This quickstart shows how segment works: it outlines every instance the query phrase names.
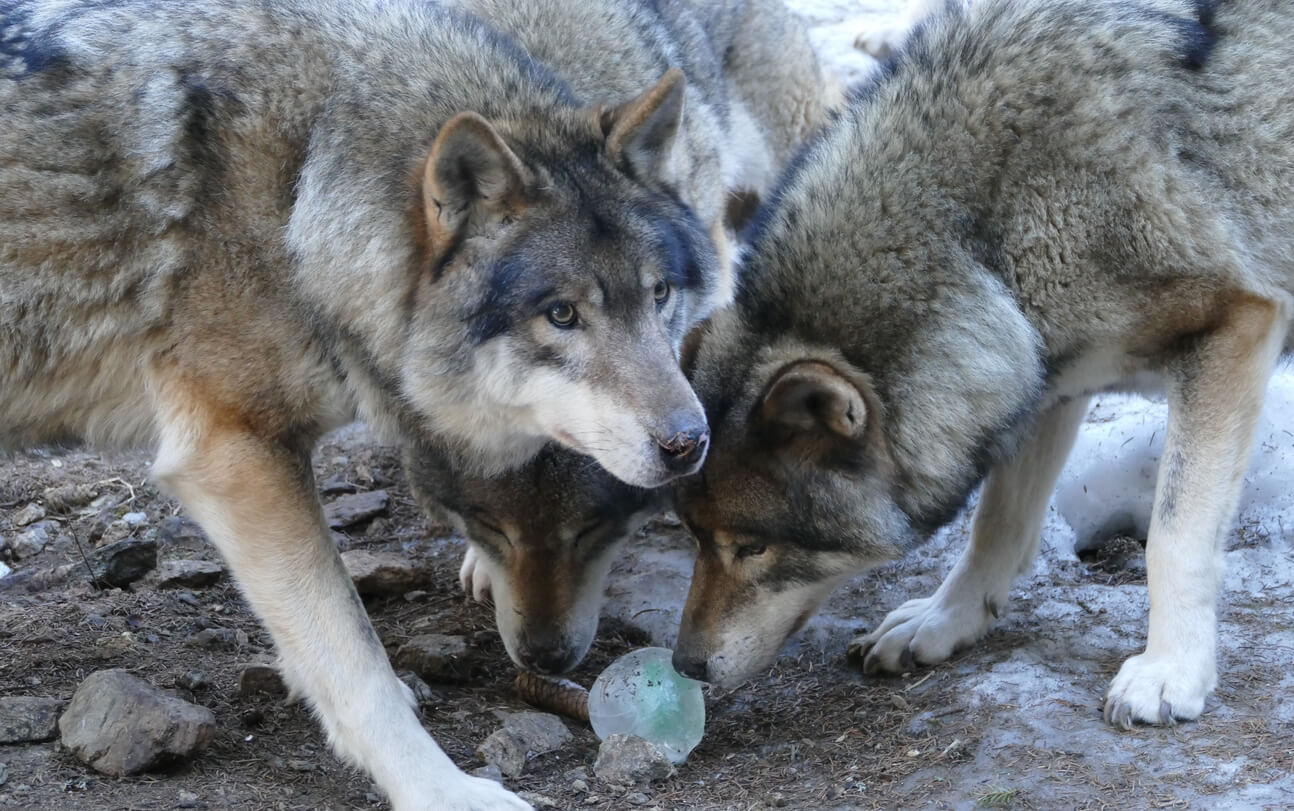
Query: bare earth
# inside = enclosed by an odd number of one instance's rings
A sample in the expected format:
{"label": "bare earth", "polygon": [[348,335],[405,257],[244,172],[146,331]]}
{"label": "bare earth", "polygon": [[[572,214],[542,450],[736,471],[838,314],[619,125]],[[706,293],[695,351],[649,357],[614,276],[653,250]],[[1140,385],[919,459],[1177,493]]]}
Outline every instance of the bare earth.
{"label": "bare earth", "polygon": [[[598,742],[590,730],[573,721],[574,744],[534,759],[511,787],[555,808],[757,809],[762,808],[1285,808],[1294,805],[1294,633],[1294,593],[1288,580],[1241,593],[1229,588],[1223,621],[1222,682],[1201,722],[1123,732],[1106,727],[1098,717],[1102,691],[1124,657],[1138,650],[1144,627],[1146,594],[1138,544],[1123,539],[1083,561],[1062,550],[1046,550],[1034,576],[1020,579],[1013,605],[985,642],[944,665],[896,678],[860,678],[843,660],[845,642],[905,599],[930,593],[964,541],[964,522],[958,522],[918,555],[850,582],[797,639],[767,678],[732,692],[709,691],[707,736],[673,780],[626,790],[608,786],[591,775]],[[215,740],[192,764],[171,773],[116,780],[91,772],[56,742],[0,747],[9,778],[0,788],[0,806],[27,809],[167,809],[171,808],[340,809],[385,807],[368,780],[332,758],[304,707],[278,698],[237,694],[237,667],[273,651],[230,582],[202,589],[161,591],[146,579],[126,590],[96,590],[81,570],[69,582],[33,592],[0,582],[0,695],[69,696],[93,670],[120,666],[165,689],[190,670],[203,671],[211,686],[181,694],[213,710],[219,724]],[[495,710],[524,708],[510,691],[514,673],[484,607],[464,602],[455,579],[462,542],[427,522],[411,504],[394,451],[377,446],[364,430],[351,429],[334,436],[317,454],[318,481],[336,479],[392,494],[387,514],[347,530],[349,547],[397,551],[434,560],[435,576],[412,601],[400,596],[369,601],[369,610],[389,650],[420,632],[458,633],[470,637],[483,665],[469,684],[431,684],[435,699],[422,707],[426,726],[461,767],[479,768],[473,749],[500,724]],[[0,479],[0,534],[13,538],[12,519],[51,485],[86,482],[108,498],[108,516],[143,511],[148,519],[134,531],[159,535],[161,558],[218,558],[190,524],[171,520],[178,507],[148,484],[145,458],[33,453],[5,459]],[[670,642],[690,567],[690,544],[668,515],[650,525],[615,567],[600,641],[572,677],[587,685],[614,656],[653,640]],[[102,514],[65,515],[45,552],[15,563],[15,574],[77,562]],[[206,627],[243,629],[249,642],[238,649],[200,649],[184,642],[191,633]],[[1283,541],[1240,529],[1229,541],[1234,553],[1269,553]]]}

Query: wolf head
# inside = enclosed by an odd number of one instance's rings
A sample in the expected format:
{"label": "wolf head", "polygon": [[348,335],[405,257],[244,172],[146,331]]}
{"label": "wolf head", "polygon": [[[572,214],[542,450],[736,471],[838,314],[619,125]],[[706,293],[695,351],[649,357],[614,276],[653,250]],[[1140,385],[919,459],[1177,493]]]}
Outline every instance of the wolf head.
{"label": "wolf head", "polygon": [[[893,496],[895,462],[881,428],[883,414],[868,377],[833,352],[766,352],[745,379],[720,386],[727,391],[712,414],[715,443],[703,472],[680,481],[675,488],[678,514],[698,544],[697,559],[674,657],[675,668],[686,675],[731,687],[770,665],[785,641],[813,615],[823,600],[848,576],[898,556],[920,537]],[[721,313],[710,328],[721,330],[728,313]]]}
{"label": "wolf head", "polygon": [[[422,167],[420,212],[427,270],[413,297],[411,335],[402,370],[405,393],[438,435],[458,438],[482,474],[503,470],[550,438],[594,459],[623,482],[652,487],[697,469],[707,450],[708,432],[702,408],[677,366],[677,350],[686,329],[706,314],[722,270],[712,235],[724,230],[707,228],[674,193],[672,152],[683,111],[683,75],[672,69],[651,91],[612,109],[573,109],[559,121],[491,121],[473,113],[461,113],[442,126]],[[428,362],[445,351],[453,362]],[[445,386],[447,374],[460,377],[457,385]]]}
{"label": "wolf head", "polygon": [[459,530],[471,543],[476,565],[484,573],[495,607],[497,625],[510,657],[521,668],[546,673],[563,673],[575,666],[587,653],[597,629],[606,576],[621,544],[661,507],[667,491],[636,488],[618,481],[587,458],[551,444],[524,467],[489,478],[462,474],[444,454],[426,446],[406,449],[404,463],[412,493],[424,509]]}

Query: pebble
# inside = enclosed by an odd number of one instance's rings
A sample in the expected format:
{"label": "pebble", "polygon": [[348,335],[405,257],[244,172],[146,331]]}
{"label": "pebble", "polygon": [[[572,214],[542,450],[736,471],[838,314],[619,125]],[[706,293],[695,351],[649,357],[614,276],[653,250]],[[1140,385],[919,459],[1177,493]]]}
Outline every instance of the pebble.
{"label": "pebble", "polygon": [[0,763],[0,786],[4,786],[7,782],[8,778],[7,765],[3,763]]}
{"label": "pebble", "polygon": [[31,557],[42,552],[52,538],[51,531],[57,526],[51,522],[43,521],[30,526],[24,531],[17,534],[10,542],[9,547],[14,558],[18,560]]}
{"label": "pebble", "polygon": [[497,765],[491,763],[481,767],[471,770],[470,774],[477,777],[493,780],[502,784],[504,779],[503,774]]}
{"label": "pebble", "polygon": [[196,793],[186,790],[179,790],[177,797],[176,808],[186,809],[193,808],[204,808],[205,804],[200,799]]}
{"label": "pebble", "polygon": [[211,649],[236,649],[246,646],[249,642],[248,634],[240,629],[226,628],[206,628],[188,636],[185,641],[189,645]]}
{"label": "pebble", "polygon": [[129,512],[122,515],[121,520],[132,528],[141,526],[148,523],[148,517],[146,513],[142,512]]}
{"label": "pebble", "polygon": [[101,584],[116,587],[123,587],[140,579],[157,566],[157,553],[158,545],[156,539],[149,537],[136,538],[131,537],[101,547],[91,552],[88,558],[93,579]]}
{"label": "pebble", "polygon": [[435,568],[431,562],[420,558],[411,558],[401,554],[358,549],[341,553],[343,562],[361,596],[386,596],[401,595],[409,591],[426,586],[435,580]]}
{"label": "pebble", "polygon": [[172,516],[161,521],[159,527],[159,539],[161,543],[168,545],[186,543],[195,547],[206,546],[206,537],[200,526],[196,522],[180,516]]}
{"label": "pebble", "polygon": [[188,670],[176,679],[176,686],[193,691],[206,688],[210,683],[208,675],[204,672],[199,670]]}
{"label": "pebble", "polygon": [[616,733],[609,736],[601,743],[593,769],[598,778],[610,783],[631,784],[667,779],[675,774],[675,767],[664,750],[655,744],[639,736]]}
{"label": "pebble", "polygon": [[582,793],[588,791],[588,785],[586,781],[581,779],[577,779],[571,782],[571,790],[575,793]]}
{"label": "pebble", "polygon": [[485,762],[497,765],[506,777],[518,777],[523,771],[528,758],[555,751],[570,742],[574,738],[560,718],[554,714],[535,712],[517,712],[506,715],[502,727],[490,735],[476,750],[477,757]]}
{"label": "pebble", "polygon": [[649,796],[641,792],[629,792],[624,797],[625,801],[633,805],[646,805],[650,800]]}
{"label": "pebble", "polygon": [[242,667],[238,677],[238,692],[240,696],[247,697],[258,694],[263,694],[275,696],[286,695],[287,689],[278,670],[270,665],[262,663],[252,663]]}
{"label": "pebble", "polygon": [[15,513],[11,518],[13,525],[19,527],[24,527],[34,523],[45,517],[47,511],[41,505],[33,502],[26,505]]}
{"label": "pebble", "polygon": [[179,699],[120,669],[94,672],[79,686],[58,723],[62,742],[76,757],[101,773],[119,777],[169,766],[190,758],[210,740],[215,727],[214,715],[208,709]]}
{"label": "pebble", "polygon": [[389,496],[386,490],[376,490],[339,496],[325,505],[324,510],[329,527],[333,529],[342,529],[373,518],[378,515],[386,512],[389,501]]}
{"label": "pebble", "polygon": [[529,791],[522,791],[517,794],[521,799],[529,803],[536,809],[559,808],[558,803],[553,799],[545,795]]}
{"label": "pebble", "polygon": [[54,698],[27,696],[0,696],[0,744],[26,743],[53,740],[57,735],[57,720],[65,702]]}
{"label": "pebble", "polygon": [[161,588],[201,588],[218,582],[225,574],[223,567],[219,564],[211,561],[186,559],[164,560],[157,570],[157,585]]}
{"label": "pebble", "polygon": [[395,667],[410,670],[427,681],[460,681],[469,679],[477,659],[464,636],[434,634],[425,634],[410,639],[397,650],[394,659]]}
{"label": "pebble", "polygon": [[421,678],[416,674],[410,671],[401,671],[397,675],[411,690],[416,701],[421,706],[439,704],[443,698],[437,693]]}

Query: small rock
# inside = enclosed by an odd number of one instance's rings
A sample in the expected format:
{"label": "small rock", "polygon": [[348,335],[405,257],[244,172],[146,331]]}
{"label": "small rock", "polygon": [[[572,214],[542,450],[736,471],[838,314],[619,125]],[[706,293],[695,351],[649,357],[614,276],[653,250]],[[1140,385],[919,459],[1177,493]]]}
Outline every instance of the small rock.
{"label": "small rock", "polygon": [[285,761],[286,767],[290,770],[300,772],[309,772],[317,770],[319,767],[316,761],[301,759],[289,759]]}
{"label": "small rock", "polygon": [[408,602],[413,602],[425,599],[428,594],[426,590],[417,589],[406,592],[403,596],[403,599]]}
{"label": "small rock", "polygon": [[522,791],[517,794],[521,799],[529,803],[536,809],[557,808],[558,804],[555,800],[545,795],[539,794],[535,792],[526,791]]}
{"label": "small rock", "polygon": [[179,559],[163,561],[157,571],[157,585],[161,588],[199,588],[211,585],[219,581],[224,575],[224,568],[217,563],[201,560]]}
{"label": "small rock", "polygon": [[15,513],[11,519],[14,526],[19,527],[25,527],[45,517],[47,511],[41,505],[33,502],[26,505]]}
{"label": "small rock", "polygon": [[195,608],[200,607],[201,604],[197,597],[190,591],[186,590],[181,590],[176,595],[176,599],[180,602]]}
{"label": "small rock", "polygon": [[355,493],[358,488],[354,483],[347,481],[342,475],[335,475],[321,484],[320,489],[323,495],[328,496],[346,493]]}
{"label": "small rock", "polygon": [[608,736],[601,744],[593,769],[595,774],[602,780],[613,783],[632,784],[667,779],[675,774],[675,767],[664,750],[657,745],[639,736],[617,733]]}
{"label": "small rock", "polygon": [[359,593],[364,596],[398,595],[433,582],[436,568],[429,562],[418,558],[409,558],[400,554],[375,552],[361,549],[342,552],[342,559]]}
{"label": "small rock", "polygon": [[176,686],[193,691],[203,689],[209,686],[209,677],[203,671],[197,670],[191,670],[184,673],[176,679]]}
{"label": "small rock", "polygon": [[13,557],[19,560],[31,557],[40,553],[52,539],[51,531],[57,526],[50,522],[42,522],[29,526],[26,530],[17,534],[10,543],[10,547]]}
{"label": "small rock", "polygon": [[324,507],[325,516],[330,527],[334,529],[342,529],[365,521],[386,512],[389,500],[388,494],[384,489],[339,496]]}
{"label": "small rock", "polygon": [[4,786],[7,782],[8,778],[7,765],[3,763],[0,763],[0,786]]}
{"label": "small rock", "polygon": [[650,800],[649,796],[641,792],[629,792],[624,797],[625,801],[633,805],[646,805]]}
{"label": "small rock", "polygon": [[493,780],[502,784],[504,778],[502,773],[497,765],[491,763],[484,766],[473,770],[469,773],[477,777]]}
{"label": "small rock", "polygon": [[390,523],[384,518],[379,517],[373,519],[365,530],[365,537],[372,539],[380,539],[391,533]]}
{"label": "small rock", "polygon": [[48,510],[57,513],[68,513],[79,508],[93,500],[96,495],[96,490],[92,485],[84,484],[66,484],[48,488],[43,491],[42,497]]}
{"label": "small rock", "polygon": [[135,538],[131,537],[109,544],[93,551],[89,557],[90,567],[94,580],[102,584],[115,587],[123,587],[138,580],[157,566],[157,540],[150,538]]}
{"label": "small rock", "polygon": [[206,804],[202,802],[197,794],[183,789],[178,792],[177,799],[176,808],[186,809],[193,808],[204,808]]}
{"label": "small rock", "polygon": [[94,651],[95,656],[100,659],[110,659],[125,654],[134,650],[136,643],[134,635],[130,631],[96,639]]}
{"label": "small rock", "polygon": [[104,524],[95,541],[96,546],[101,548],[132,537],[135,531],[134,527],[123,520],[117,519]]}
{"label": "small rock", "polygon": [[410,639],[397,650],[393,661],[396,667],[413,671],[421,678],[432,681],[459,681],[469,679],[476,659],[468,645],[465,637],[439,634],[425,634]]}
{"label": "small rock", "polygon": [[64,702],[54,698],[26,696],[7,696],[0,699],[0,744],[26,743],[53,740],[57,735],[57,721]]}
{"label": "small rock", "polygon": [[418,705],[434,705],[441,702],[442,697],[430,688],[424,680],[411,671],[402,671],[397,675],[411,690]]}
{"label": "small rock", "polygon": [[138,527],[148,523],[148,517],[146,513],[141,511],[129,512],[122,515],[121,520],[132,527]]}
{"label": "small rock", "polygon": [[588,792],[588,785],[586,781],[582,779],[577,779],[571,782],[571,788],[572,792],[579,793]]}
{"label": "small rock", "polygon": [[212,649],[236,649],[246,646],[249,641],[248,634],[240,629],[224,628],[206,628],[195,633],[186,638],[186,643],[196,647]]}
{"label": "small rock", "polygon": [[216,723],[211,711],[163,692],[123,670],[116,669],[94,672],[80,685],[58,723],[62,741],[78,758],[101,773],[119,777],[168,766],[192,756],[210,740]]}
{"label": "small rock", "polygon": [[206,545],[206,537],[200,526],[195,522],[181,516],[172,516],[161,521],[159,528],[159,541],[166,545],[183,544],[198,547]]}
{"label": "small rock", "polygon": [[506,777],[517,777],[522,773],[528,758],[544,754],[560,748],[570,741],[573,737],[560,718],[552,714],[535,712],[516,712],[506,716],[503,726],[490,735],[476,750],[477,755],[483,762],[496,764]]}
{"label": "small rock", "polygon": [[239,674],[238,681],[238,691],[240,696],[247,697],[257,694],[278,695],[285,695],[288,691],[278,670],[270,665],[262,663],[252,663],[243,667]]}

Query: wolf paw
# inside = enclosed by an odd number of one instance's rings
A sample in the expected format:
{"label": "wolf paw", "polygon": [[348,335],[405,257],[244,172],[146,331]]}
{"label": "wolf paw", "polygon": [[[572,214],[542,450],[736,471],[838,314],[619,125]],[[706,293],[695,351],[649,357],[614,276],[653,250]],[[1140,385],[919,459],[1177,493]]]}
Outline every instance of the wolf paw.
{"label": "wolf paw", "polygon": [[459,573],[460,584],[464,592],[472,597],[475,601],[488,604],[492,603],[491,583],[488,574],[479,561],[479,554],[474,545],[469,542]]}
{"label": "wolf paw", "polygon": [[1180,720],[1194,720],[1202,713],[1206,695],[1216,686],[1216,667],[1211,661],[1190,661],[1175,657],[1155,657],[1142,653],[1126,660],[1111,684],[1105,699],[1104,716],[1107,723],[1130,730],[1136,722],[1170,725]]}
{"label": "wolf paw", "polygon": [[494,781],[463,775],[448,786],[443,784],[439,795],[412,803],[400,802],[392,803],[396,811],[533,811],[533,807]]}
{"label": "wolf paw", "polygon": [[945,605],[935,597],[911,600],[888,614],[880,626],[871,633],[857,637],[849,646],[847,655],[851,663],[867,674],[883,671],[895,673],[910,671],[918,665],[929,665],[944,661],[956,650],[976,641],[987,630],[993,614],[983,606]]}

